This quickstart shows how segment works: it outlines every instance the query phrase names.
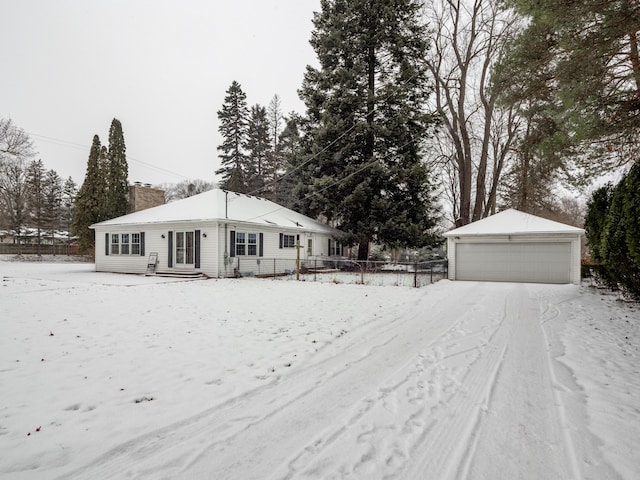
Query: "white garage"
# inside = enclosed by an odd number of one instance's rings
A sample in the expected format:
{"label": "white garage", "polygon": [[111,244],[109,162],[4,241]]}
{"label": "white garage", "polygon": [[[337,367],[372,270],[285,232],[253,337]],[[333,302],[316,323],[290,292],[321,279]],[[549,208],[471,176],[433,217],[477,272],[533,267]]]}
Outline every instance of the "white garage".
{"label": "white garage", "polygon": [[449,276],[451,280],[494,281],[567,284],[568,283],[580,284],[581,237],[585,234],[582,229],[510,209],[446,233],[448,245]]}

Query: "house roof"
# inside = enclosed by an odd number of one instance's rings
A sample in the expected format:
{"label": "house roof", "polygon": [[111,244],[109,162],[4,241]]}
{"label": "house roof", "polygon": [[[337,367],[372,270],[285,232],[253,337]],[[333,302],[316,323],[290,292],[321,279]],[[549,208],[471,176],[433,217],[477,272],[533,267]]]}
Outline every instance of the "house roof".
{"label": "house roof", "polygon": [[584,234],[584,230],[580,228],[549,220],[513,209],[509,209],[480,220],[452,230],[444,234],[445,237],[462,236],[499,235],[518,235],[541,234]]}
{"label": "house roof", "polygon": [[91,225],[91,228],[102,227],[162,223],[187,222],[203,222],[214,221],[234,223],[243,223],[284,228],[291,230],[310,231],[322,233],[339,234],[338,230],[313,219],[263,198],[218,189],[214,189],[200,194]]}

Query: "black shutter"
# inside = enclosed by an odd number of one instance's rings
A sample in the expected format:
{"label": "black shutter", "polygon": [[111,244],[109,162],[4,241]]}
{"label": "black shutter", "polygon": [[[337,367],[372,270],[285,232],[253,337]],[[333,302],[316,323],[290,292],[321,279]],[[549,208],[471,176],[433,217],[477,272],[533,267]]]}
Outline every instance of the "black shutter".
{"label": "black shutter", "polygon": [[259,256],[262,257],[264,256],[264,237],[263,233],[259,233]]}
{"label": "black shutter", "polygon": [[328,255],[331,256],[331,246],[332,240],[330,237],[328,240]]}
{"label": "black shutter", "polygon": [[282,249],[283,247],[284,238],[284,234],[282,233],[281,233],[279,235],[279,248]]}
{"label": "black shutter", "polygon": [[145,232],[141,232],[140,235],[140,256],[145,256]]}
{"label": "black shutter", "polygon": [[169,231],[168,234],[168,257],[167,264],[168,268],[172,268],[173,266],[173,231]]}
{"label": "black shutter", "polygon": [[200,268],[200,239],[201,231],[199,230],[195,230],[194,235],[195,235],[194,244],[195,249],[194,256],[194,267],[196,268]]}
{"label": "black shutter", "polygon": [[109,246],[110,248],[109,239],[109,233],[105,233],[105,255],[108,256],[109,254]]}
{"label": "black shutter", "polygon": [[230,257],[235,257],[236,247],[236,237],[235,233],[237,232],[233,231],[230,231]]}

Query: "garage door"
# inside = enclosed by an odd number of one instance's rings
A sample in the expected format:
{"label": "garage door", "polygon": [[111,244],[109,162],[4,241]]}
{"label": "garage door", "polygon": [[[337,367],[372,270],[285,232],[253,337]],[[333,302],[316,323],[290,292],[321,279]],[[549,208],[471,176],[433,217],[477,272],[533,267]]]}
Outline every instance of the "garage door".
{"label": "garage door", "polygon": [[542,283],[570,283],[570,270],[571,248],[570,242],[548,243],[456,243],[456,259],[455,274],[457,280],[498,281]]}

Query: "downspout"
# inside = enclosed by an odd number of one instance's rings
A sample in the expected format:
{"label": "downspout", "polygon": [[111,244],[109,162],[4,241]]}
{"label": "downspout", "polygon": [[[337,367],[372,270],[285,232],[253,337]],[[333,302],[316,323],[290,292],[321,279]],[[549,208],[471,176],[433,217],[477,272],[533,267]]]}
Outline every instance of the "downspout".
{"label": "downspout", "polygon": [[[229,264],[228,241],[228,222],[225,221],[224,236],[224,247],[223,260],[225,275],[226,277],[228,262]],[[228,220],[228,191],[224,191],[225,195],[225,220]]]}

